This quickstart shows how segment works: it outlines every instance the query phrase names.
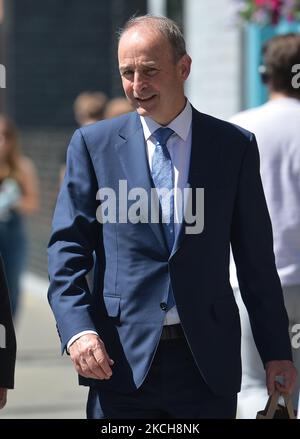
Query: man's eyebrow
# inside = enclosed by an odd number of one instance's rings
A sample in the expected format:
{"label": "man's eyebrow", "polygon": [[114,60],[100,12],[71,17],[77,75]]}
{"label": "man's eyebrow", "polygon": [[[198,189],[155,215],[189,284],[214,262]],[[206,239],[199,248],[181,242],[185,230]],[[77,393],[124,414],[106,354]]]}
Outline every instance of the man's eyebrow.
{"label": "man's eyebrow", "polygon": [[141,63],[143,64],[142,65],[148,66],[152,67],[150,66],[156,66],[156,62],[154,61],[146,61]]}
{"label": "man's eyebrow", "polygon": [[[146,62],[142,62],[141,65],[143,67],[157,67],[157,65],[155,61],[144,61]],[[119,70],[133,69],[134,67],[130,64],[120,64],[119,66]]]}
{"label": "man's eyebrow", "polygon": [[121,65],[120,63],[119,68],[119,70],[129,69],[133,67],[129,64],[123,64]]}

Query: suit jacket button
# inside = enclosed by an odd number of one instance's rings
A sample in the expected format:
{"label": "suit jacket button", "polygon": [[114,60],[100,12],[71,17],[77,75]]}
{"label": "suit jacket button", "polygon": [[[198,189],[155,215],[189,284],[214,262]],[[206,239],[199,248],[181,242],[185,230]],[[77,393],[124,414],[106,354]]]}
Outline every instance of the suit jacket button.
{"label": "suit jacket button", "polygon": [[161,305],[160,306],[163,311],[166,311],[167,309],[167,303],[163,302],[159,304]]}

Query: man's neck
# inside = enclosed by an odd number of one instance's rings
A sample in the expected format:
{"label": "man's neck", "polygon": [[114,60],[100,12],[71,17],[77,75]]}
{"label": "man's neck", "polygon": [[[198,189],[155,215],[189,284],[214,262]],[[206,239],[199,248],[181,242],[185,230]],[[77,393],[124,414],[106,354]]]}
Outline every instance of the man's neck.
{"label": "man's neck", "polygon": [[274,100],[286,98],[292,98],[296,99],[296,97],[294,96],[292,96],[282,92],[271,91],[269,95],[269,100]]}
{"label": "man's neck", "polygon": [[164,120],[159,120],[150,116],[147,117],[149,117],[157,123],[162,126],[166,126],[169,124],[179,116],[184,110],[186,106],[187,102],[187,98],[184,97],[184,100],[181,106],[179,107],[178,107],[177,111],[173,113],[170,117]]}

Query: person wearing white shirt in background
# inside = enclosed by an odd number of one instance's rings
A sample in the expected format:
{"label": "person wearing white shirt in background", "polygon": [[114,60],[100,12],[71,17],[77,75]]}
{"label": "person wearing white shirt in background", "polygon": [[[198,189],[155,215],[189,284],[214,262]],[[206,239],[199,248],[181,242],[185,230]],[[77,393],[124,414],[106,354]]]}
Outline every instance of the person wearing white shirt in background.
{"label": "person wearing white shirt in background", "polygon": [[[298,332],[300,325],[300,128],[300,83],[292,67],[300,63],[300,36],[294,33],[275,37],[266,42],[262,52],[264,63],[261,69],[262,79],[268,86],[269,94],[268,102],[256,108],[241,112],[231,118],[231,122],[253,132],[257,138],[260,155],[261,175],[267,203],[272,223],[274,239],[274,251],[278,273],[283,287],[285,304],[288,312],[290,325],[290,332],[293,349],[294,363],[299,372],[300,366],[300,349]],[[265,387],[265,374],[251,336],[251,330],[246,310],[240,298],[234,265],[232,261],[230,269],[232,286],[236,288],[236,296],[240,310],[242,321],[242,351],[243,373],[242,391],[239,396],[238,414],[240,418],[254,418],[257,411],[263,407],[267,398]],[[297,408],[299,391],[299,378],[293,397],[294,408]]]}

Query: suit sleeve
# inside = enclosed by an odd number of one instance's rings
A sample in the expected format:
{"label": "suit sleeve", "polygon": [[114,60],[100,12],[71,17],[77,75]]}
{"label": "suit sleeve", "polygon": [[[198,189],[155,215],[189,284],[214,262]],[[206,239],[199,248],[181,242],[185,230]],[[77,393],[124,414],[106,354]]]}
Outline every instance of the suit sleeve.
{"label": "suit sleeve", "polygon": [[14,388],[14,378],[16,355],[16,341],[14,328],[11,313],[8,290],[1,256],[0,259],[0,387],[7,388]]}
{"label": "suit sleeve", "polygon": [[259,171],[259,155],[255,136],[252,135],[245,152],[240,172],[238,189],[235,204],[231,236],[232,249],[236,266],[241,295],[247,309],[254,338],[258,350],[264,364],[269,360],[292,360],[291,348],[288,330],[288,318],[284,304],[282,290],[275,264],[275,258],[273,250],[273,239],[271,223],[266,203]]}
{"label": "suit sleeve", "polygon": [[100,225],[96,219],[97,200],[96,202],[97,182],[91,159],[81,132],[76,130],[68,147],[66,173],[58,198],[54,214],[52,226],[52,233],[48,247],[48,261],[50,286],[48,293],[48,299],[56,319],[58,332],[62,343],[62,351],[66,348],[67,342],[76,334],[86,330],[96,331],[90,314],[91,304],[91,294],[86,279],[86,275],[91,269],[93,265],[93,252],[97,244],[97,238],[101,232]]}

